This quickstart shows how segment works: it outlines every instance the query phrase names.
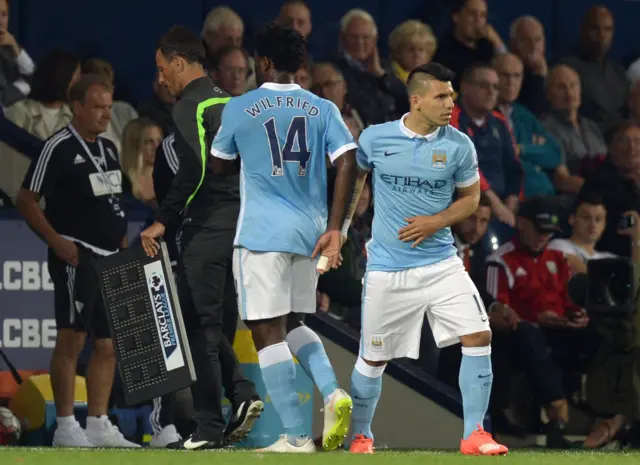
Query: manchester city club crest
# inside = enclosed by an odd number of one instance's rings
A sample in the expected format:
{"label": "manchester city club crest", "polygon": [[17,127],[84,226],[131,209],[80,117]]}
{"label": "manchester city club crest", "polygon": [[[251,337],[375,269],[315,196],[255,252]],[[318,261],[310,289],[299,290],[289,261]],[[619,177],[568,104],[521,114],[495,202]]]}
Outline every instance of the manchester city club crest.
{"label": "manchester city club crest", "polygon": [[447,156],[445,152],[442,152],[434,151],[432,155],[432,167],[436,169],[444,169],[446,168]]}

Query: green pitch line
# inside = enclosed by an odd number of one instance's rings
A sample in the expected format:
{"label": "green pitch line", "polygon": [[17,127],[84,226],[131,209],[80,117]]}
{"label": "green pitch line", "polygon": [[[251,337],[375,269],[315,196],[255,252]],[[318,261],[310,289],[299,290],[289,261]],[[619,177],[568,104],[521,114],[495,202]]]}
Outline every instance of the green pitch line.
{"label": "green pitch line", "polygon": [[408,451],[381,451],[372,456],[352,455],[345,452],[319,453],[302,457],[297,454],[263,454],[247,451],[222,451],[190,452],[155,450],[135,450],[131,451],[109,450],[88,450],[84,451],[57,449],[0,448],[0,464],[5,465],[76,465],[211,465],[217,463],[228,465],[247,465],[251,459],[262,465],[326,465],[329,459],[332,465],[452,465],[496,461],[501,465],[563,465],[567,464],[586,465],[628,465],[640,463],[640,453],[549,452],[543,451],[521,451],[513,452],[505,457],[466,457],[454,452]]}

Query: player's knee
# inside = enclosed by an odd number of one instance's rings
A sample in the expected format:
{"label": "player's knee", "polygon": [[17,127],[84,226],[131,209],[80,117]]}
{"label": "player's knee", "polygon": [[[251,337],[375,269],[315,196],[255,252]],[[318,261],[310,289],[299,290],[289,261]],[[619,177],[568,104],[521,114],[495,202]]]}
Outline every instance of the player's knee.
{"label": "player's knee", "polygon": [[86,334],[70,329],[60,329],[57,335],[54,352],[54,356],[68,359],[77,360],[78,357],[84,346],[86,338]]}
{"label": "player's knee", "polygon": [[115,357],[115,352],[112,340],[110,339],[99,339],[95,341],[94,348],[94,354],[102,359],[113,358]]}
{"label": "player's knee", "polygon": [[467,335],[461,336],[460,341],[463,347],[485,347],[491,345],[491,336],[492,334],[490,330],[487,330]]}

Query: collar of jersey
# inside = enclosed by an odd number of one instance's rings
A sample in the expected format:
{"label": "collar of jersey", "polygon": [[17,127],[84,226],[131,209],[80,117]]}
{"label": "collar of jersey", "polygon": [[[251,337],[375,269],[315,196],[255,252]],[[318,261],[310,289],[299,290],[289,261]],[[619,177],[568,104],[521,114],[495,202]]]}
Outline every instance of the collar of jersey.
{"label": "collar of jersey", "polygon": [[437,128],[434,132],[426,135],[421,135],[414,132],[405,126],[404,121],[409,114],[408,112],[401,117],[399,121],[400,128],[405,135],[411,139],[415,138],[424,139],[430,142],[434,140],[437,136],[441,128]]}
{"label": "collar of jersey", "polygon": [[277,91],[292,91],[300,89],[300,85],[292,83],[286,84],[269,82],[261,85],[260,87],[265,89]]}

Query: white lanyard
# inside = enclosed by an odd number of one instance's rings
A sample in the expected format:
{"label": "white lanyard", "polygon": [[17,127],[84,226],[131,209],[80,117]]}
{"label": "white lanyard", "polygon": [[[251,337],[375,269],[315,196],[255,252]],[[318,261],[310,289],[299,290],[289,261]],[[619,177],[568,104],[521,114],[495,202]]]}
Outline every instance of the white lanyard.
{"label": "white lanyard", "polygon": [[69,123],[68,127],[71,132],[75,137],[81,145],[91,161],[101,175],[105,184],[109,191],[110,197],[111,195],[112,199],[115,193],[103,168],[102,167],[103,163],[106,169],[107,163],[102,142],[98,137],[97,141],[100,153],[100,157],[98,161],[97,161],[84,140],[77,132],[73,126]]}

